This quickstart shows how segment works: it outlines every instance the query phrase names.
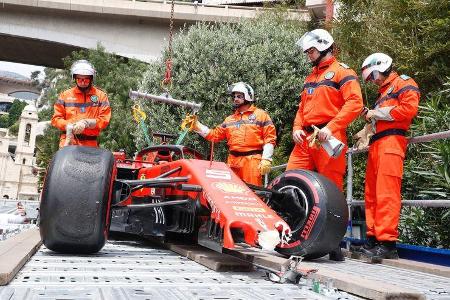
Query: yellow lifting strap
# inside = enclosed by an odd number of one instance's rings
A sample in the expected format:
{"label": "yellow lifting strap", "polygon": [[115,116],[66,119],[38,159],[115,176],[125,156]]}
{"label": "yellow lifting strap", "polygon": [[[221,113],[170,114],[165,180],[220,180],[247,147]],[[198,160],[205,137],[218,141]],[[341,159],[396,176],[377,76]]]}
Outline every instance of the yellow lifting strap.
{"label": "yellow lifting strap", "polygon": [[181,131],[179,136],[176,142],[177,145],[180,145],[184,139],[188,132],[192,131],[194,128],[195,124],[197,121],[197,116],[194,114],[192,114],[192,115],[188,113],[181,123]]}
{"label": "yellow lifting strap", "polygon": [[132,106],[132,114],[134,119],[139,125],[144,135],[144,137],[149,147],[150,146],[152,145],[151,140],[148,133],[148,129],[146,125],[145,121],[147,117],[146,113],[143,111],[138,103],[137,103]]}
{"label": "yellow lifting strap", "polygon": [[134,104],[132,107],[132,112],[134,120],[138,123],[139,123],[146,120],[146,113],[141,109],[139,104]]}

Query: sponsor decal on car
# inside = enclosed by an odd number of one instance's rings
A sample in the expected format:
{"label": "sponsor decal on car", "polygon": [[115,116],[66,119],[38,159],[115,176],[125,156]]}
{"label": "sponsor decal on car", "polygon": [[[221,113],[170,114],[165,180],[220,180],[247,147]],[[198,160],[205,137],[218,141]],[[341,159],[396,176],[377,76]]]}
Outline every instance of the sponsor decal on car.
{"label": "sponsor decal on car", "polygon": [[232,206],[233,210],[237,211],[252,212],[256,212],[263,213],[267,211],[263,208],[258,207],[254,207],[236,206]]}
{"label": "sponsor decal on car", "polygon": [[242,205],[246,206],[244,205],[251,206],[261,206],[261,204],[257,202],[247,202],[232,200],[227,200],[226,199],[225,204],[236,205]]}
{"label": "sponsor decal on car", "polygon": [[302,233],[301,231],[300,237],[306,240],[309,236],[314,225],[318,217],[320,212],[320,208],[316,206],[314,206],[306,223],[304,227]]}
{"label": "sponsor decal on car", "polygon": [[248,212],[243,212],[235,211],[235,215],[239,217],[245,217],[252,218],[257,219],[255,218],[266,219],[273,219],[274,217],[273,215],[267,214],[256,213]]}
{"label": "sponsor decal on car", "polygon": [[256,202],[259,200],[255,197],[249,197],[237,195],[226,195],[225,194],[224,199],[230,199],[244,201]]}
{"label": "sponsor decal on car", "polygon": [[244,194],[248,192],[248,190],[242,186],[241,185],[230,182],[215,182],[212,186],[220,190],[225,193],[229,193]]}
{"label": "sponsor decal on car", "polygon": [[230,180],[231,178],[231,174],[229,171],[225,170],[219,170],[211,169],[207,169],[205,175],[206,177],[211,178],[219,179]]}

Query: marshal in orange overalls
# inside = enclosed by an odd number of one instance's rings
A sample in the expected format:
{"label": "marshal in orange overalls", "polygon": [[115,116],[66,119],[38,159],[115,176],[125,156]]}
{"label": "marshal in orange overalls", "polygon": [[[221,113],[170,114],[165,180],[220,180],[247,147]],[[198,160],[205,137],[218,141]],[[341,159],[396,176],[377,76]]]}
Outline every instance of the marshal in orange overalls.
{"label": "marshal in orange overalls", "polygon": [[394,107],[390,112],[393,121],[377,120],[376,125],[376,131],[371,141],[366,172],[365,193],[365,207],[367,230],[367,236],[375,237],[379,241],[396,241],[398,237],[398,227],[401,205],[401,187],[403,172],[403,163],[407,146],[405,134],[409,128],[412,120],[417,114],[420,95],[418,87],[414,80],[404,75],[400,76],[392,71],[379,90],[380,95],[375,105],[375,109],[383,107]]}
{"label": "marshal in orange overalls", "polygon": [[[344,64],[340,64],[333,56],[313,68],[312,73],[306,78],[302,92],[299,106],[294,123],[293,131],[302,129],[306,132],[308,136],[312,133],[310,129],[312,124],[319,127],[326,127],[331,130],[333,136],[347,145],[346,128],[361,112],[363,106],[361,90],[356,73]],[[305,137],[303,143],[295,145],[288,162],[287,170],[294,169],[301,169],[314,170],[322,174],[331,180],[342,190],[346,163],[345,156],[347,146],[338,158],[331,158],[322,147],[318,148],[313,147],[309,147],[308,142]]]}
{"label": "marshal in orange overalls", "polygon": [[241,114],[237,109],[235,113],[227,117],[222,124],[211,130],[205,138],[210,141],[217,142],[226,139],[230,151],[227,162],[231,169],[244,181],[248,183],[261,186],[262,182],[262,177],[258,167],[261,160],[263,145],[268,144],[276,145],[276,129],[269,115],[263,110],[251,105],[249,109]]}
{"label": "marshal in orange overalls", "polygon": [[72,143],[74,145],[80,145],[96,147],[98,146],[97,138],[101,131],[108,126],[111,116],[111,109],[106,93],[93,86],[84,94],[78,87],[74,87],[65,91],[60,94],[58,99],[54,105],[54,114],[51,121],[51,124],[63,132],[60,138],[60,148],[64,146],[66,136],[65,132],[67,124],[76,122],[83,119],[96,119],[96,124],[95,128],[86,128],[80,135],[76,135]]}

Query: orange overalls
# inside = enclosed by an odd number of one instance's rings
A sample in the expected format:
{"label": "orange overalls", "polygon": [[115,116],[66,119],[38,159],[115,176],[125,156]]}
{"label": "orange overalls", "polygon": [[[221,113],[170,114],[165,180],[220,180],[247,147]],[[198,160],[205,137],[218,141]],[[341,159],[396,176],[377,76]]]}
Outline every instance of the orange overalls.
{"label": "orange overalls", "polygon": [[96,147],[98,146],[97,139],[100,131],[108,126],[111,116],[111,108],[106,93],[99,89],[93,86],[85,93],[78,89],[78,87],[74,87],[65,91],[60,94],[58,99],[54,105],[54,114],[51,121],[51,124],[63,132],[60,138],[60,148],[64,146],[66,136],[65,132],[67,124],[76,122],[82,119],[96,119],[96,125],[94,129],[87,128],[81,133],[83,134],[76,135],[72,142],[73,145],[80,145]]}
{"label": "orange overalls", "polygon": [[230,167],[241,179],[247,183],[262,186],[262,177],[259,170],[259,164],[261,160],[262,149],[265,144],[276,144],[276,129],[269,115],[263,110],[253,105],[247,111],[240,113],[237,109],[234,114],[227,117],[222,124],[211,130],[205,138],[210,141],[218,142],[226,138],[229,149],[229,154],[227,163]]}
{"label": "orange overalls", "polygon": [[403,165],[407,144],[405,133],[409,128],[412,120],[417,113],[420,94],[418,87],[414,80],[404,75],[400,76],[392,71],[379,90],[379,96],[375,108],[394,106],[390,113],[393,121],[377,120],[376,125],[376,132],[371,141],[366,172],[365,191],[365,207],[367,230],[367,236],[375,237],[379,241],[396,241],[398,237],[398,228],[401,206],[401,186],[403,171]]}
{"label": "orange overalls", "polygon": [[[321,128],[325,126],[331,130],[333,136],[347,145],[346,128],[360,113],[363,106],[361,90],[356,73],[344,64],[341,64],[333,57],[313,68],[312,73],[306,78],[302,92],[299,106],[294,123],[293,131],[302,129],[309,136],[313,131],[310,125],[315,125]],[[301,169],[314,170],[324,175],[336,184],[339,189],[343,190],[343,177],[345,172],[346,160],[345,155],[347,146],[338,158],[331,158],[322,147],[309,147],[305,136],[303,143],[295,145],[288,162],[287,169]]]}

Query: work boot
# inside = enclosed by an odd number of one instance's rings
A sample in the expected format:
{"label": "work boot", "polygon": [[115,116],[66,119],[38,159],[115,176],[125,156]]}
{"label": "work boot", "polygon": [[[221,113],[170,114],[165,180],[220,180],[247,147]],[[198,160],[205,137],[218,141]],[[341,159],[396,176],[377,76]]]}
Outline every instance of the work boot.
{"label": "work boot", "polygon": [[329,259],[335,261],[343,261],[345,260],[344,256],[340,247],[335,248],[337,249],[332,250],[329,254]]}
{"label": "work boot", "polygon": [[372,259],[378,260],[383,259],[397,259],[399,258],[398,253],[396,249],[396,242],[394,241],[380,241],[373,249],[367,250],[363,250],[364,255]]}
{"label": "work boot", "polygon": [[373,249],[378,243],[377,239],[373,236],[368,236],[365,242],[362,246],[355,248],[356,253],[357,252],[360,252],[365,253],[365,251]]}

